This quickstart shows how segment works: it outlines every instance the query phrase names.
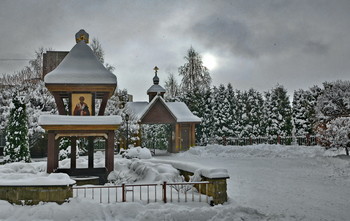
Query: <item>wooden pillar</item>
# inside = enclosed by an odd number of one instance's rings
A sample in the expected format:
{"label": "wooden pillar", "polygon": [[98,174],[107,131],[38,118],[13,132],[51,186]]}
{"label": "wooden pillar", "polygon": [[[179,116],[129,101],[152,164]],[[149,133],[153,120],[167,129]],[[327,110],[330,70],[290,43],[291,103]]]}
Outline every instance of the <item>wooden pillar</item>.
{"label": "wooden pillar", "polygon": [[195,145],[195,123],[191,123],[190,126],[190,147],[196,146]]}
{"label": "wooden pillar", "polygon": [[54,172],[59,166],[59,145],[60,139],[59,137],[56,141],[55,139],[54,146]]}
{"label": "wooden pillar", "polygon": [[66,111],[65,110],[63,101],[59,94],[57,92],[53,92],[52,94],[54,97],[55,101],[57,105],[57,110],[58,108],[59,115],[66,115]]}
{"label": "wooden pillar", "polygon": [[76,137],[71,137],[71,157],[70,155],[71,159],[71,169],[76,169]]}
{"label": "wooden pillar", "polygon": [[109,93],[107,92],[105,93],[104,93],[100,107],[98,115],[101,116],[105,115],[104,114],[108,99],[109,95]]}
{"label": "wooden pillar", "polygon": [[108,131],[108,136],[107,143],[105,151],[105,166],[108,172],[110,172],[114,170],[114,131]]}
{"label": "wooden pillar", "polygon": [[180,151],[181,149],[181,128],[180,124],[176,123],[175,126],[175,147],[174,152],[176,153]]}
{"label": "wooden pillar", "polygon": [[88,168],[94,168],[94,152],[93,141],[94,141],[93,137],[88,137]]}
{"label": "wooden pillar", "polygon": [[54,133],[49,131],[48,134],[48,143],[47,160],[47,173],[51,173],[54,172],[54,168],[55,152],[55,135]]}

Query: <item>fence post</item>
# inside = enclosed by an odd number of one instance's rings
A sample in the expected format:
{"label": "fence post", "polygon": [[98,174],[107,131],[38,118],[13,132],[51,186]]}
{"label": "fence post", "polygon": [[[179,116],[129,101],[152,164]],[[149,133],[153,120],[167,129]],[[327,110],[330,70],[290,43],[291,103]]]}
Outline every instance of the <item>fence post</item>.
{"label": "fence post", "polygon": [[277,144],[281,144],[281,138],[278,134],[277,140]]}
{"label": "fence post", "polygon": [[166,203],[167,203],[166,188],[167,183],[168,182],[164,181],[163,186],[163,202]]}
{"label": "fence post", "polygon": [[253,144],[252,137],[250,137],[250,145],[252,145]]}
{"label": "fence post", "polygon": [[123,183],[122,186],[122,202],[126,202],[126,194],[125,187],[125,183]]}

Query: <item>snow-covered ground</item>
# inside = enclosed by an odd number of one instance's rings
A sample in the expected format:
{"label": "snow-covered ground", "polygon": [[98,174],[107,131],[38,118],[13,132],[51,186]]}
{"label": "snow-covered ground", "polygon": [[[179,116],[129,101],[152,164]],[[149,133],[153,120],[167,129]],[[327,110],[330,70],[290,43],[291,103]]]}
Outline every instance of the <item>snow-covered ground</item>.
{"label": "snow-covered ground", "polygon": [[[205,147],[196,147],[186,152],[175,154],[156,156],[156,160],[174,160],[189,163],[203,164],[207,167],[215,167],[226,168],[230,176],[228,187],[229,202],[223,205],[211,207],[202,203],[169,203],[165,204],[161,202],[147,204],[143,203],[100,203],[86,199],[76,198],[60,206],[54,203],[45,203],[35,206],[22,206],[12,205],[4,201],[0,201],[0,220],[350,220],[350,158],[338,154],[343,154],[336,151],[326,151],[320,147],[264,145],[246,146],[221,146],[215,145]],[[130,180],[138,182],[167,179],[172,179],[175,173],[171,168],[144,160],[127,161],[118,157],[116,157],[116,167],[122,168],[123,174],[119,173],[121,179]],[[0,173],[12,172],[0,165]],[[45,166],[45,162],[35,163],[34,168],[41,168],[40,163]],[[97,157],[97,164],[103,164],[102,157]],[[136,172],[138,168],[143,168],[141,173]],[[67,160],[59,165],[67,165]],[[132,175],[124,174],[129,170]],[[83,165],[84,160],[80,160]],[[31,173],[35,174],[31,168]]]}

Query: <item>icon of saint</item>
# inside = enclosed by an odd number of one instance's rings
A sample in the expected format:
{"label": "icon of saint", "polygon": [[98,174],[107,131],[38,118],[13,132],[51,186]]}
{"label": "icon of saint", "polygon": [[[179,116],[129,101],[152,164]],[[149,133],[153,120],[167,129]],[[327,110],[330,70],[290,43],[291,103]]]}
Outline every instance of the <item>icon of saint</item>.
{"label": "icon of saint", "polygon": [[75,116],[89,116],[90,114],[89,108],[88,105],[83,101],[85,100],[84,96],[81,96],[79,99],[80,102],[76,104],[76,106],[73,113],[74,113]]}

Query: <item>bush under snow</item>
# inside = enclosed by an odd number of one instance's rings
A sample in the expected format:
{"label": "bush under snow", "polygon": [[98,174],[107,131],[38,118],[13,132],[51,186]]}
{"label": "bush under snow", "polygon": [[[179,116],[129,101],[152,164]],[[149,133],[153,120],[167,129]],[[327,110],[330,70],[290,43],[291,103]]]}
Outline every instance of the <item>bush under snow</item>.
{"label": "bush under snow", "polygon": [[123,156],[129,159],[135,158],[142,159],[148,159],[152,158],[152,156],[150,150],[146,148],[138,147],[132,147],[129,149],[125,150],[125,153],[124,151]]}

